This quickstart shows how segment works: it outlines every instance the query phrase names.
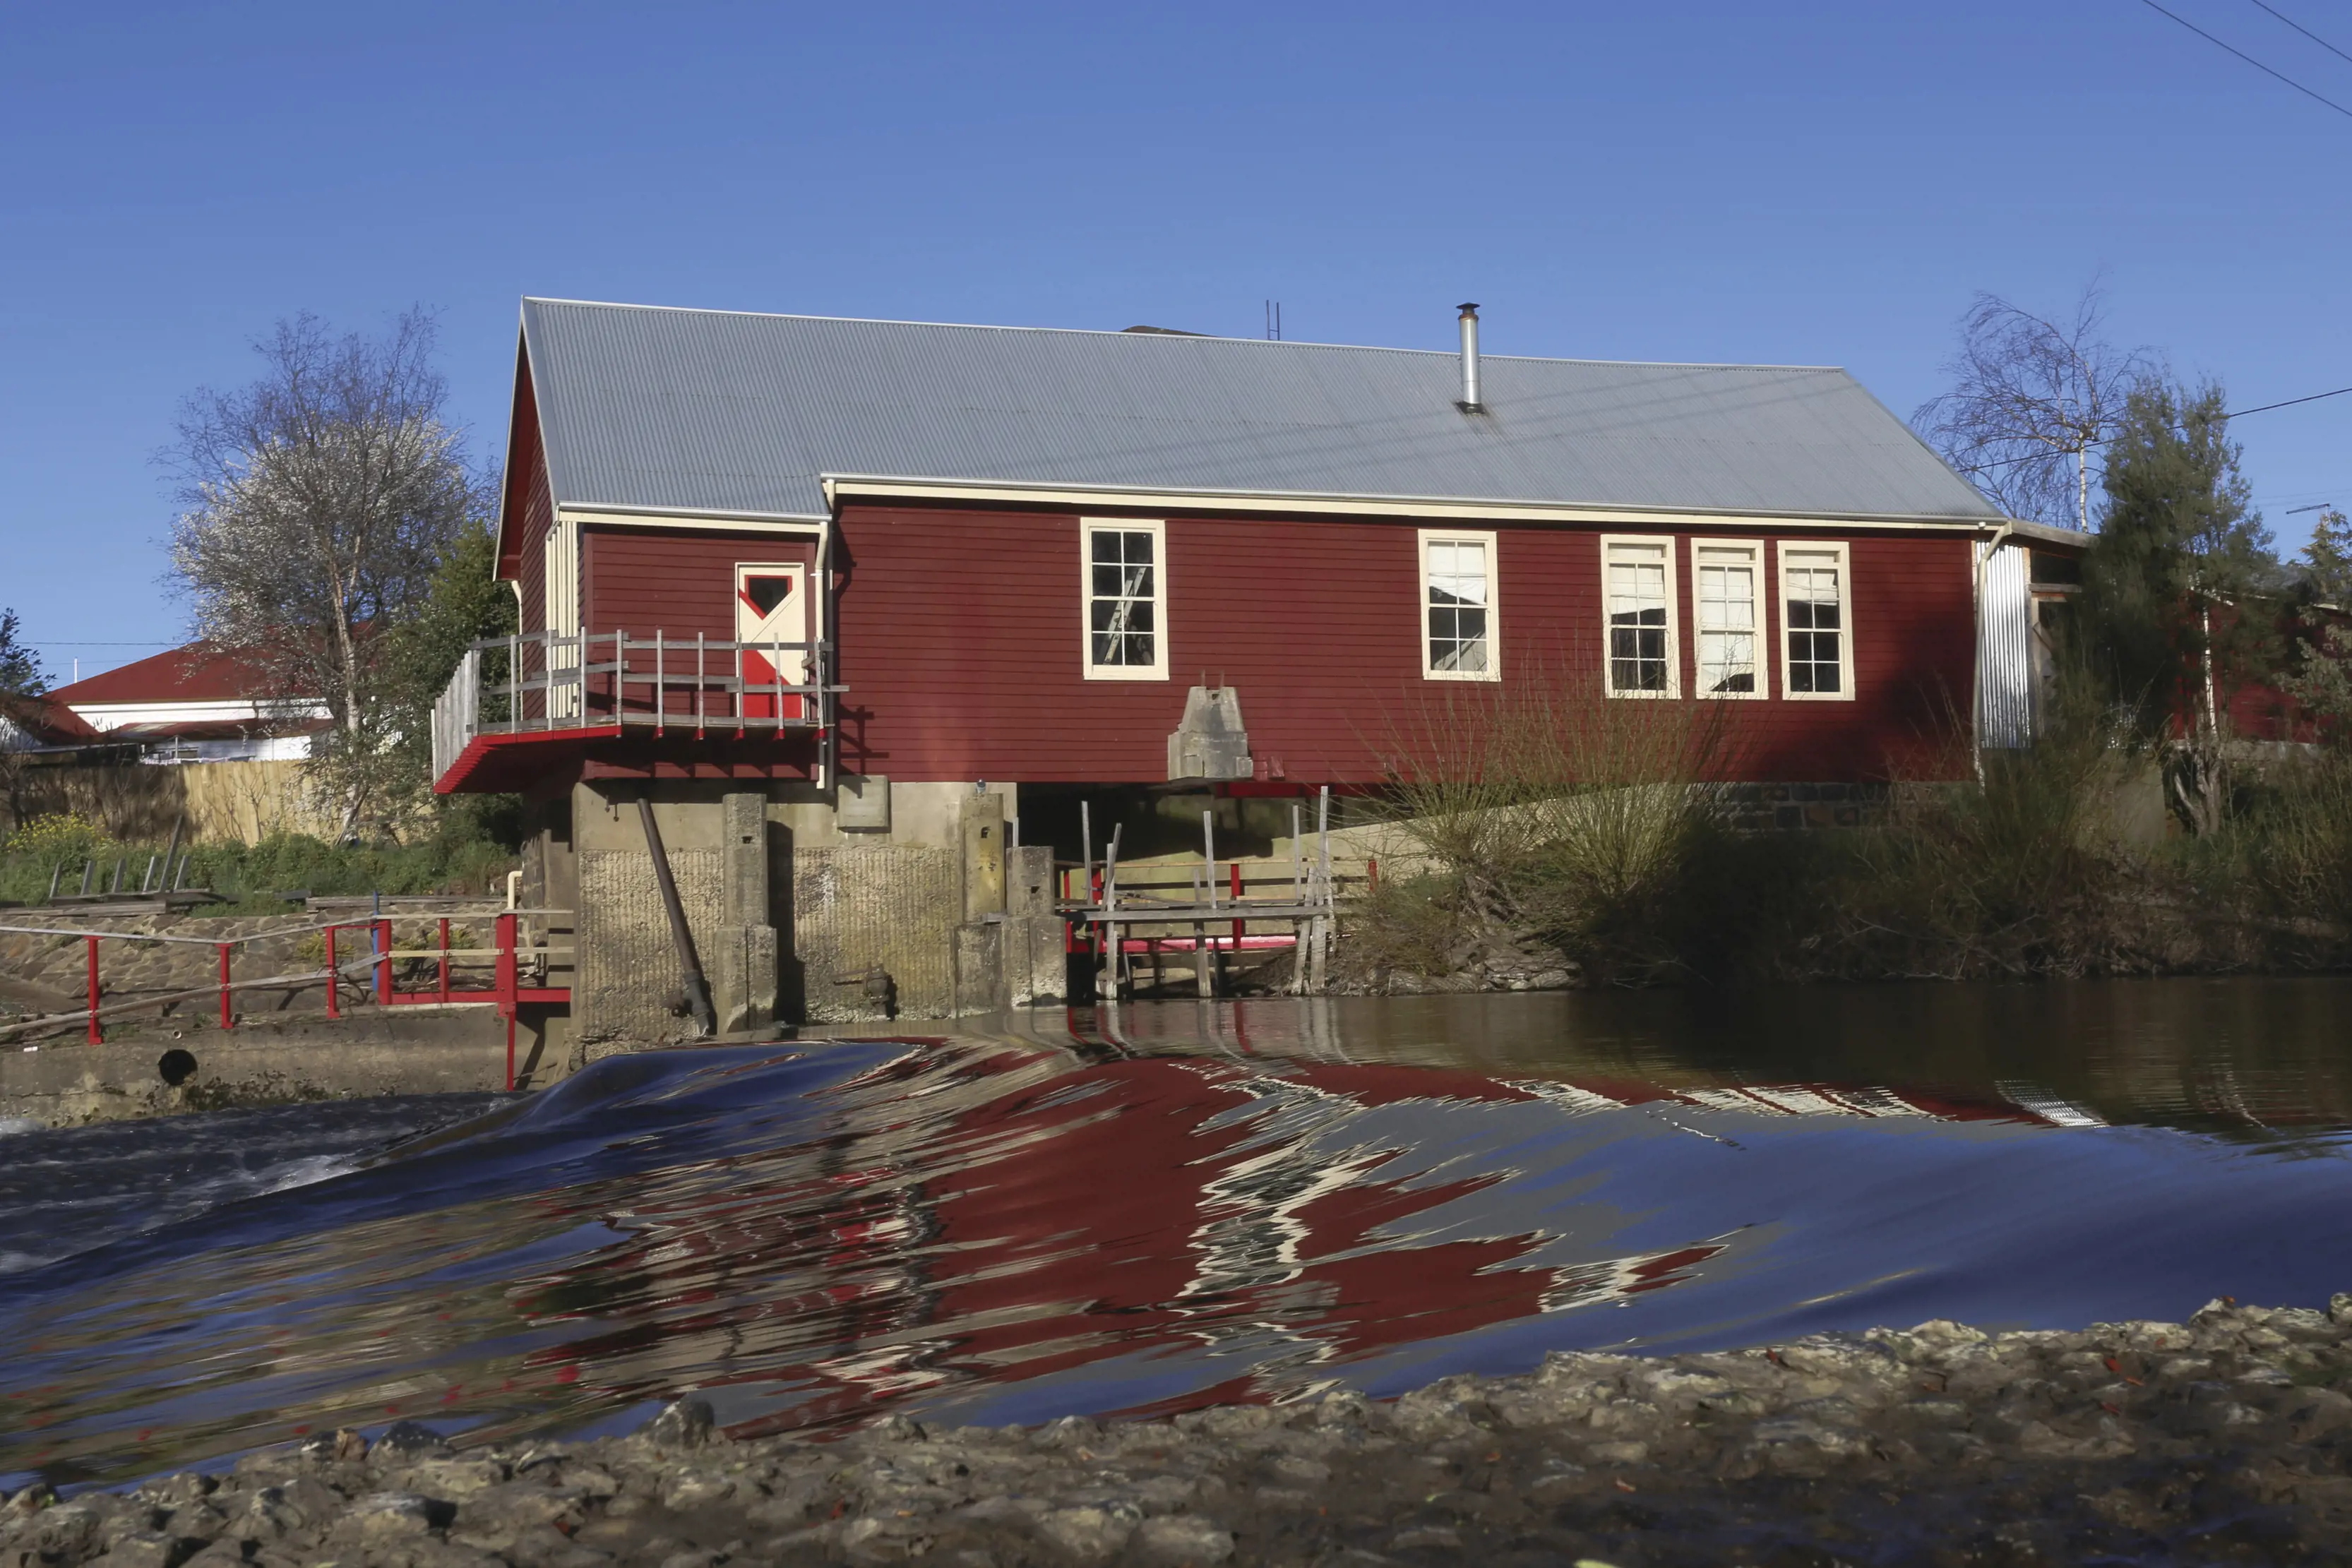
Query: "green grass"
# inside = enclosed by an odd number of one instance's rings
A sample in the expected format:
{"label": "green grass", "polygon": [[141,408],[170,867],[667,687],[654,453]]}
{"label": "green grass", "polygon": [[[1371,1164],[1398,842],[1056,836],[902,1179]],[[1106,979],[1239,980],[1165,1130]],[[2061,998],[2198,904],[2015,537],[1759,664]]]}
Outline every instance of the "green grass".
{"label": "green grass", "polygon": [[[501,892],[505,875],[518,864],[513,849],[482,839],[443,839],[409,845],[338,845],[303,835],[277,835],[257,844],[199,844],[187,847],[186,888],[205,888],[220,895],[220,903],[204,907],[204,914],[282,913],[289,905],[272,894],[298,891],[318,895],[484,894]],[[152,857],[161,857],[165,844],[123,844],[89,836],[77,842],[55,834],[49,843],[0,852],[0,901],[37,904],[48,894],[52,867],[62,866],[58,893],[77,893],[85,853],[97,857],[92,891],[104,891],[121,860],[125,891],[136,890]]]}

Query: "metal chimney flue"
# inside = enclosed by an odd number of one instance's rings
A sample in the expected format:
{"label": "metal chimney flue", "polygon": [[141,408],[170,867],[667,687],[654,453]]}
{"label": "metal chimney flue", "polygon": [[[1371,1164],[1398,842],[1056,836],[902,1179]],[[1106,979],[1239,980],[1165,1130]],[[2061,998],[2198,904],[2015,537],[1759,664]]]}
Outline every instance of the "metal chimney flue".
{"label": "metal chimney flue", "polygon": [[1460,305],[1461,365],[1462,395],[1457,406],[1465,413],[1484,412],[1480,387],[1477,303],[1466,302]]}

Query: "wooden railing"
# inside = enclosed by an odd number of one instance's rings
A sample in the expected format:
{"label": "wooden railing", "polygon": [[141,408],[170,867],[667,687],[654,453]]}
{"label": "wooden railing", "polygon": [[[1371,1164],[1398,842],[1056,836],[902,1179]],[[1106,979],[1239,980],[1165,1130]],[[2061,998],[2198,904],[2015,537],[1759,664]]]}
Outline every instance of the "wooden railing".
{"label": "wooden railing", "polygon": [[[432,727],[434,777],[443,777],[474,739],[481,735],[551,733],[619,726],[656,735],[730,736],[804,734],[830,742],[835,696],[845,688],[831,682],[833,646],[829,642],[747,642],[668,637],[658,630],[649,637],[616,632],[527,632],[477,643],[468,650],[435,707]],[[769,674],[763,677],[745,674],[755,657]],[[798,681],[783,678],[793,664],[801,666]]]}

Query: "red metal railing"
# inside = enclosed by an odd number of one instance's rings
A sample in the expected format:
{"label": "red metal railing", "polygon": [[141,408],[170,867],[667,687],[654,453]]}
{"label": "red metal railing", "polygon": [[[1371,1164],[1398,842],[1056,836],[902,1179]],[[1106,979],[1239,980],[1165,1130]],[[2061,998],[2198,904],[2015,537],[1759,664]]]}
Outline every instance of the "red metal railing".
{"label": "red metal railing", "polygon": [[[491,947],[452,947],[449,917],[437,916],[437,945],[419,951],[395,948],[393,918],[382,915],[220,938],[22,925],[0,925],[0,933],[80,938],[86,946],[86,1007],[71,1011],[0,1023],[0,1038],[84,1022],[90,1045],[104,1042],[103,1019],[217,993],[221,1029],[236,1028],[234,995],[237,990],[289,990],[324,984],[326,1018],[342,1019],[341,986],[357,981],[368,988],[374,1005],[491,1006],[505,1019],[507,1087],[514,1084],[516,1020],[521,1005],[569,1005],[570,988],[523,984],[523,958],[571,956],[572,949],[544,945],[524,947],[520,942],[522,918],[570,917],[569,910],[497,911]],[[108,942],[210,946],[217,952],[217,983],[111,1003],[102,1002],[101,943]],[[322,936],[324,964],[320,969],[238,979],[233,974],[232,951],[243,944],[299,938],[311,934]],[[436,967],[431,988],[403,990],[394,982],[395,960],[430,959]],[[488,988],[457,988],[451,977],[455,961],[489,958],[492,980]],[[348,960],[338,957],[338,936],[348,931],[367,932],[367,956]]]}

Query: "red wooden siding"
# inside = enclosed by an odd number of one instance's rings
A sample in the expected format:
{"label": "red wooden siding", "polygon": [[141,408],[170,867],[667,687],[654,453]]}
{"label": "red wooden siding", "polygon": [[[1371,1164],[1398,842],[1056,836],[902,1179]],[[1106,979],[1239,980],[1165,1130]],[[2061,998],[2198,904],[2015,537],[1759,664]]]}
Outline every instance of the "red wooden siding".
{"label": "red wooden siding", "polygon": [[[1193,683],[1237,685],[1255,755],[1297,782],[1375,780],[1399,731],[1456,685],[1421,677],[1418,535],[1411,522],[1203,517],[1168,517],[1169,681],[1090,681],[1082,673],[1078,517],[1074,514],[855,506],[845,509],[837,569],[844,767],[908,779],[1001,779],[1016,782],[1163,779],[1166,741]],[[1838,780],[1958,772],[1949,721],[1967,722],[1975,657],[1970,549],[1965,538],[1857,531],[1850,536],[1856,698],[1846,702],[1785,702],[1774,667],[1771,700],[1726,705],[1732,775],[1748,779]],[[1598,690],[1601,629],[1599,528],[1496,525],[1502,668],[1507,682],[1552,673]],[[1678,568],[1684,689],[1696,683],[1688,535],[1681,538]],[[1767,549],[1768,618],[1778,612],[1775,559]]]}
{"label": "red wooden siding", "polygon": [[542,561],[542,541],[555,517],[530,377],[523,372],[517,377],[517,395],[504,498],[504,531],[499,573],[516,581],[520,591],[520,625],[523,631],[545,630],[547,624]]}
{"label": "red wooden siding", "polygon": [[583,624],[592,631],[651,637],[658,631],[669,638],[702,636],[729,642],[735,638],[735,569],[738,564],[814,562],[814,542],[806,536],[666,528],[591,527],[582,529]]}

